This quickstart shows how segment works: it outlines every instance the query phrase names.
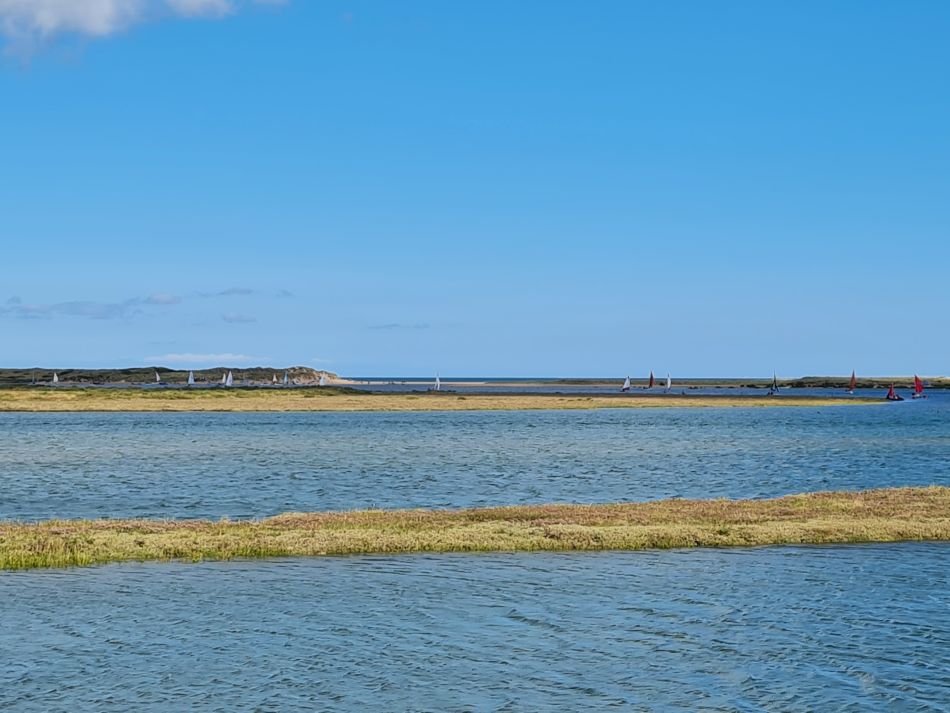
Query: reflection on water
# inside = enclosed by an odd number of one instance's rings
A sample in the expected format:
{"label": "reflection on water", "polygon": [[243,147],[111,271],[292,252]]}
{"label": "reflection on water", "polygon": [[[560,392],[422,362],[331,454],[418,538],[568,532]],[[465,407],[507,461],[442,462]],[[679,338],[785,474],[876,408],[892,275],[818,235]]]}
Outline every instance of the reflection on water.
{"label": "reflection on water", "polygon": [[0,706],[27,711],[66,710],[498,710],[665,709],[676,710],[946,710],[950,685],[950,545],[916,544],[824,548],[808,547],[616,553],[364,557],[207,564],[157,564],[0,574]]}
{"label": "reflection on water", "polygon": [[39,519],[54,517],[260,517],[288,511],[386,507],[448,507],[547,502],[635,501],[665,497],[764,497],[811,490],[950,483],[950,398],[940,393],[924,402],[833,408],[743,408],[512,412],[417,413],[314,413],[0,414],[0,518]]}

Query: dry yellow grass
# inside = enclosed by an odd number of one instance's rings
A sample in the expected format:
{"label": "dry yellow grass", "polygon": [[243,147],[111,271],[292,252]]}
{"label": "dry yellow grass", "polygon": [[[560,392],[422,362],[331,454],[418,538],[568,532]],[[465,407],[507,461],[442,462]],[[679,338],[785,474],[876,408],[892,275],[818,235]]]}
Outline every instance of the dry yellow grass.
{"label": "dry yellow grass", "polygon": [[909,540],[950,540],[950,487],[931,487],[803,494],[768,500],[672,500],[635,504],[521,506],[449,511],[439,510],[369,511],[283,515],[259,521],[238,522],[121,520],[79,521],[50,521],[36,524],[0,523],[0,569],[18,569],[80,565],[122,561],[230,559],[240,557],[306,556],[369,553],[619,550],[684,547],[716,547],[811,543],[885,542]]}
{"label": "dry yellow grass", "polygon": [[572,409],[674,407],[762,407],[795,406],[809,407],[869,403],[867,399],[828,398],[804,396],[741,396],[616,394],[612,395],[500,394],[405,393],[395,394],[362,393],[331,388],[315,389],[174,389],[34,388],[0,389],[0,411],[52,412],[97,411],[159,412],[204,411],[274,412],[279,411],[422,411]]}

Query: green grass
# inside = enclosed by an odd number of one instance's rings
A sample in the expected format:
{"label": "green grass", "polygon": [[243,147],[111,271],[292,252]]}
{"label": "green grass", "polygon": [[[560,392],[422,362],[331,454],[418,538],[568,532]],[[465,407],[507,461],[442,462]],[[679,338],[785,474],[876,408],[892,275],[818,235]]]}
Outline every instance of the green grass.
{"label": "green grass", "polygon": [[333,513],[287,514],[259,521],[165,521],[143,520],[51,521],[35,524],[0,522],[0,569],[17,569],[87,565],[125,561],[174,560],[192,561],[266,557],[338,555],[374,553],[632,550],[653,548],[722,547],[794,544],[819,544],[916,540],[950,540],[950,488],[932,487],[804,494],[769,500],[671,500],[634,504],[522,506],[458,510],[361,511]]}

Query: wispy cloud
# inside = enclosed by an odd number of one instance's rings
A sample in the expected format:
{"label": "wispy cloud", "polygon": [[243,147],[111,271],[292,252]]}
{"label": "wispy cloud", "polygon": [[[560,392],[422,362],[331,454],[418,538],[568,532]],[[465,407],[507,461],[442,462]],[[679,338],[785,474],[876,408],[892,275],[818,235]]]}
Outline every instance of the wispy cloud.
{"label": "wispy cloud", "polygon": [[366,328],[373,330],[418,330],[431,328],[430,324],[421,322],[408,324],[404,323],[398,323],[394,322],[372,325],[370,325]]}
{"label": "wispy cloud", "polygon": [[145,298],[146,303],[154,305],[173,305],[181,303],[182,299],[179,296],[167,293],[154,293]]}
{"label": "wispy cloud", "polygon": [[0,307],[0,314],[22,319],[44,319],[60,316],[75,317],[104,320],[130,318],[142,313],[142,306],[167,306],[179,303],[181,298],[165,293],[156,293],[144,298],[132,298],[116,302],[110,302],[87,300],[76,300],[53,303],[27,303],[15,296],[8,299],[3,307]]}
{"label": "wispy cloud", "polygon": [[235,353],[169,353],[171,354],[155,355],[145,357],[145,362],[157,364],[180,364],[205,365],[239,364],[258,363],[262,364],[269,361],[271,357],[263,356],[257,356]]}
{"label": "wispy cloud", "polygon": [[221,318],[224,322],[235,324],[240,324],[253,323],[257,321],[255,317],[237,313],[224,313]]}
{"label": "wispy cloud", "polygon": [[217,18],[229,15],[250,4],[277,5],[285,3],[270,0],[0,0],[0,31],[8,41],[8,49],[27,50],[58,35],[72,34],[90,37],[105,37],[125,30],[137,24],[166,17],[193,18]]}

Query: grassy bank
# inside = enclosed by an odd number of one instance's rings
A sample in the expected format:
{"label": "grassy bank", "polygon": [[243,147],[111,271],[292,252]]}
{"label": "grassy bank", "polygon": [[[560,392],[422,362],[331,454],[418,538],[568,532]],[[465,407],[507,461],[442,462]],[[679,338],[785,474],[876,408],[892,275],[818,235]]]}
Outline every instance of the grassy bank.
{"label": "grassy bank", "polygon": [[0,411],[64,412],[69,411],[238,411],[242,412],[305,411],[437,411],[620,408],[679,407],[736,407],[823,406],[868,403],[867,399],[839,397],[835,398],[783,395],[774,397],[729,395],[617,394],[599,395],[513,394],[393,393],[370,393],[335,387],[287,389],[235,388],[231,389],[55,388],[27,388],[0,389]]}
{"label": "grassy bank", "polygon": [[659,548],[748,546],[776,544],[882,542],[909,540],[950,540],[950,488],[930,487],[805,494],[769,500],[672,500],[635,504],[522,506],[450,511],[435,510],[375,511],[283,515],[259,521],[242,522],[118,520],[86,521],[52,521],[35,524],[0,523],[0,569],[20,569],[145,560],[194,560],[377,553],[620,550]]}

